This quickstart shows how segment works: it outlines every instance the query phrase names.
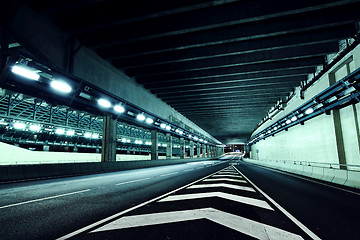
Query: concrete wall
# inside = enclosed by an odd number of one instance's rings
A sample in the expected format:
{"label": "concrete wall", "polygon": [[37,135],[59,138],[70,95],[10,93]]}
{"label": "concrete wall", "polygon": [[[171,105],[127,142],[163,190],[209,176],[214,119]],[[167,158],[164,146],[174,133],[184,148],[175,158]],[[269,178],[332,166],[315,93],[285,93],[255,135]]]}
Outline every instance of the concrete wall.
{"label": "concrete wall", "polygon": [[[295,161],[303,161],[325,163],[338,163],[356,165],[360,165],[360,136],[359,134],[360,104],[355,104],[339,110],[331,111],[330,115],[322,115],[305,122],[305,125],[297,125],[264,140],[252,145],[250,155],[252,159],[264,161],[280,160]],[[296,96],[292,99],[284,110],[262,126],[253,134],[255,134],[262,130],[307,101],[320,92],[329,87],[332,82],[340,80],[351,72],[360,67],[360,47],[358,46],[353,51],[348,54],[325,75],[305,92],[305,99],[302,100],[297,92]],[[358,168],[349,166],[349,170]]]}

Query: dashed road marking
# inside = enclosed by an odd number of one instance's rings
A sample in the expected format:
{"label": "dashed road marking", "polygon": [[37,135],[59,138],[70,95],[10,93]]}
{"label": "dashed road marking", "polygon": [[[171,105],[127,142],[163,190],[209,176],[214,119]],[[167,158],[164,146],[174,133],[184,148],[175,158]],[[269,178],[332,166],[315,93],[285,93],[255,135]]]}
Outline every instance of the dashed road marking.
{"label": "dashed road marking", "polygon": [[118,185],[122,185],[131,183],[143,181],[151,179],[149,178],[145,178],[141,179],[133,180],[121,183],[115,184]]}

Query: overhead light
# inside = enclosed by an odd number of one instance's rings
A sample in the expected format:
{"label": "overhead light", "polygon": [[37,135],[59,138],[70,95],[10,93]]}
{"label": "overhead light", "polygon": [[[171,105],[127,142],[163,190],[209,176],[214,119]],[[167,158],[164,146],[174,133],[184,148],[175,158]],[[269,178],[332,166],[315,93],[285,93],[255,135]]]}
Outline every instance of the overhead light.
{"label": "overhead light", "polygon": [[349,88],[344,91],[343,92],[344,95],[347,95],[355,91],[356,91],[355,87],[353,86]]}
{"label": "overhead light", "polygon": [[20,122],[15,122],[17,123],[14,123],[13,127],[16,129],[21,129],[19,130],[24,129],[26,128],[26,125],[25,124]]}
{"label": "overhead light", "polygon": [[65,133],[65,130],[61,128],[59,128],[55,130],[55,133],[61,135]]}
{"label": "overhead light", "polygon": [[151,118],[146,118],[146,122],[147,124],[151,124],[155,121]]}
{"label": "overhead light", "polygon": [[309,115],[310,114],[314,112],[314,109],[312,108],[308,108],[305,112],[305,114]]}
{"label": "overhead light", "polygon": [[261,133],[260,138],[265,136],[263,135],[265,134],[262,134]]}
{"label": "overhead light", "polygon": [[41,126],[39,125],[30,125],[29,130],[30,128],[30,130],[35,132],[36,130],[36,132],[41,130]]}
{"label": "overhead light", "polygon": [[204,142],[205,144],[209,142],[207,141],[206,139]]}
{"label": "overhead light", "polygon": [[123,138],[121,141],[125,143],[127,140],[128,139]]}
{"label": "overhead light", "polygon": [[68,130],[67,132],[66,130],[66,135],[70,136],[74,136],[75,135],[75,131],[73,130]]}
{"label": "overhead light", "polygon": [[11,68],[11,70],[12,72],[23,77],[33,80],[38,81],[40,77],[40,75],[38,74],[33,70],[25,66],[15,65]]}
{"label": "overhead light", "polygon": [[169,125],[167,125],[166,128],[166,130],[170,131],[171,130],[171,126]]}
{"label": "overhead light", "polygon": [[140,121],[144,121],[146,117],[145,116],[144,114],[138,114],[136,118],[136,119]]}
{"label": "overhead light", "polygon": [[334,96],[330,98],[326,101],[329,103],[330,103],[337,100],[337,98],[338,97]]}
{"label": "overhead light", "polygon": [[91,138],[96,139],[100,138],[99,137],[99,134],[95,133],[93,134],[92,134]]}
{"label": "overhead light", "polygon": [[180,130],[179,133],[181,135],[183,135],[183,131]]}
{"label": "overhead light", "polygon": [[286,124],[290,124],[291,122],[291,120],[289,118],[287,121],[286,119]]}
{"label": "overhead light", "polygon": [[198,139],[199,138],[195,136],[194,139],[195,140],[197,141]]}
{"label": "overhead light", "polygon": [[129,143],[132,141],[129,139],[128,138],[126,142]]}
{"label": "overhead light", "polygon": [[297,119],[296,115],[295,117],[294,115],[291,119],[292,122],[295,122]]}
{"label": "overhead light", "polygon": [[270,130],[266,133],[270,134],[271,132],[271,130]]}
{"label": "overhead light", "polygon": [[92,134],[93,133],[87,132],[84,134],[85,139],[86,138],[91,138]]}
{"label": "overhead light", "polygon": [[166,129],[166,124],[165,123],[161,123],[160,126],[160,127],[164,129],[165,127]]}
{"label": "overhead light", "polygon": [[179,133],[179,129],[176,129],[175,132],[178,133]]}
{"label": "overhead light", "polygon": [[191,138],[192,138],[192,135],[189,134],[188,137]]}
{"label": "overhead light", "polygon": [[124,113],[125,112],[125,108],[123,106],[119,105],[115,105],[114,107],[114,111],[118,112],[119,113]]}
{"label": "overhead light", "polygon": [[111,106],[111,105],[110,101],[109,101],[105,99],[101,98],[102,99],[98,99],[98,101],[97,101],[100,106],[106,108],[110,108]]}
{"label": "overhead light", "polygon": [[205,140],[201,139],[198,141],[202,142]]}
{"label": "overhead light", "polygon": [[59,92],[66,93],[70,93],[72,91],[72,87],[67,83],[65,81],[57,80],[53,80],[52,82],[51,80],[50,86],[54,89]]}
{"label": "overhead light", "polygon": [[79,97],[81,97],[85,99],[90,100],[92,99],[92,96],[86,93],[82,92],[80,92]]}
{"label": "overhead light", "polygon": [[162,144],[162,147],[167,147],[167,144]]}
{"label": "overhead light", "polygon": [[273,129],[275,132],[278,128],[279,127],[274,127]]}

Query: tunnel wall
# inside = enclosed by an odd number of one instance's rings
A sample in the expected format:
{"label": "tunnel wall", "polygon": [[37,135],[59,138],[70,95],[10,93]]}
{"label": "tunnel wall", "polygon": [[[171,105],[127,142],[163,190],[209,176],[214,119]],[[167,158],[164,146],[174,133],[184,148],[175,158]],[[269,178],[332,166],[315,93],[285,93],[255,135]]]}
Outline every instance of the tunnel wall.
{"label": "tunnel wall", "polygon": [[[339,110],[331,111],[330,115],[321,115],[310,120],[306,121],[304,125],[297,125],[279,133],[272,137],[262,140],[251,146],[250,156],[253,160],[270,161],[280,160],[289,161],[302,161],[324,163],[344,164],[351,165],[360,165],[360,154],[359,137],[360,104],[354,104]],[[298,91],[284,110],[254,132],[255,134],[272,124],[325,89],[330,86],[330,82],[339,80],[360,67],[360,48],[358,45],[354,50],[347,54],[344,58],[325,74],[312,86],[305,92],[305,99],[301,99]],[[360,169],[349,165],[348,170]],[[335,165],[333,167],[340,167]]]}

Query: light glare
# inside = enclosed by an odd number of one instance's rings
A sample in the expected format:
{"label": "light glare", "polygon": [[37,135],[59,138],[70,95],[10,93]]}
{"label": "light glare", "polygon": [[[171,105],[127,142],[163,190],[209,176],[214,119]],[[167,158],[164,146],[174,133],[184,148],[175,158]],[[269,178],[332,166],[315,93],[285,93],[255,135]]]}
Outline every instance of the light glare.
{"label": "light glare", "polygon": [[125,112],[125,108],[124,107],[120,105],[116,105],[115,107],[114,105],[114,110],[119,113],[121,113]]}
{"label": "light glare", "polygon": [[16,65],[12,67],[11,71],[16,74],[35,81],[39,80],[40,77],[41,76],[30,69],[24,66],[23,66]]}
{"label": "light glare", "polygon": [[50,84],[51,87],[56,90],[63,93],[70,93],[72,91],[72,87],[67,83],[63,81],[57,80],[53,80]]}
{"label": "light glare", "polygon": [[111,105],[110,101],[109,101],[105,99],[100,99],[99,98],[98,103],[101,107],[108,108],[112,107],[111,106]]}
{"label": "light glare", "polygon": [[142,114],[138,114],[136,118],[138,119],[136,120],[143,121],[144,121],[146,117]]}

